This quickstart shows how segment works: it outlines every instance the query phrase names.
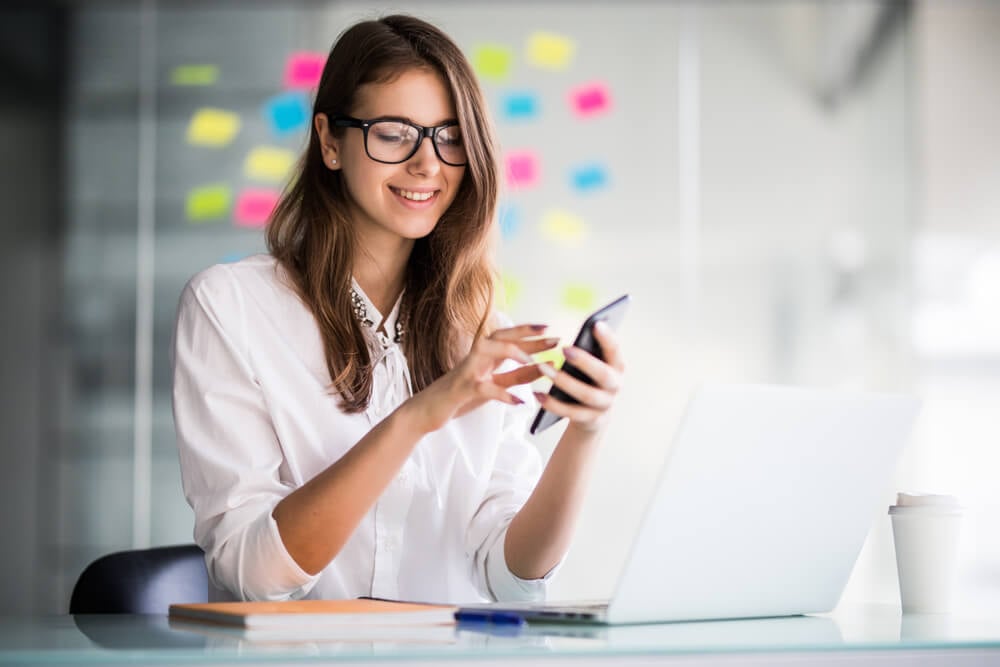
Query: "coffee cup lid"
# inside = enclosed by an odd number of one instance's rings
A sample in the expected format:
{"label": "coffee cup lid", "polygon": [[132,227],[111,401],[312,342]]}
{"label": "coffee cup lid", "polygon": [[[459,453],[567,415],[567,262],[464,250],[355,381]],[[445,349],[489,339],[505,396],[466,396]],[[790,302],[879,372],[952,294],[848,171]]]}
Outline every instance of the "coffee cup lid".
{"label": "coffee cup lid", "polygon": [[890,512],[894,513],[904,511],[908,508],[919,509],[925,511],[960,512],[962,508],[957,497],[953,495],[924,493],[901,492],[897,494],[896,504],[890,507]]}

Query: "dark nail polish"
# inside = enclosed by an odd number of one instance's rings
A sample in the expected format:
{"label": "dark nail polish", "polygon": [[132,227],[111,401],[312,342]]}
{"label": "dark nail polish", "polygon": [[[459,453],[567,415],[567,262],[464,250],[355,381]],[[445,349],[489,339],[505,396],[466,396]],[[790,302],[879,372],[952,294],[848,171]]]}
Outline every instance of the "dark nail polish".
{"label": "dark nail polish", "polygon": [[520,405],[524,404],[524,401],[518,397],[513,395],[511,395],[512,402],[516,405]]}
{"label": "dark nail polish", "polygon": [[541,404],[545,403],[548,397],[547,394],[542,393],[538,392],[532,392],[538,402]]}
{"label": "dark nail polish", "polygon": [[544,324],[532,324],[530,326],[532,330],[537,332],[541,332],[545,331],[548,327],[548,325]]}

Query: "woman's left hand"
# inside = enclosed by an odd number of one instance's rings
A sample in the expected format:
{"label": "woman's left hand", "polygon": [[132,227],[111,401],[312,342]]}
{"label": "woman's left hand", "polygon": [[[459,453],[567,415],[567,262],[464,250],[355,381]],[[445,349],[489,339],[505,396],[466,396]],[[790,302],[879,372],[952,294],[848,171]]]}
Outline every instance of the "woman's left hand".
{"label": "woman's left hand", "polygon": [[563,349],[566,360],[594,381],[596,385],[590,385],[575,378],[562,370],[552,377],[553,384],[577,400],[579,404],[566,403],[546,394],[534,393],[545,411],[570,419],[570,427],[589,432],[597,432],[604,426],[609,411],[621,386],[624,369],[624,362],[617,337],[606,323],[598,322],[592,330],[604,356],[604,361],[581,349],[571,346]]}

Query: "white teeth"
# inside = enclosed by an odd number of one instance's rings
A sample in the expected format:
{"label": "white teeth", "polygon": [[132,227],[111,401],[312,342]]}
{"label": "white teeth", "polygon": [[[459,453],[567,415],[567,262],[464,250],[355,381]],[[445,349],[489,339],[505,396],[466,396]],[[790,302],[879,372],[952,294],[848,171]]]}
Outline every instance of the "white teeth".
{"label": "white teeth", "polygon": [[413,192],[399,189],[401,190],[395,190],[399,195],[407,199],[415,201],[425,201],[431,198],[434,194],[434,192]]}

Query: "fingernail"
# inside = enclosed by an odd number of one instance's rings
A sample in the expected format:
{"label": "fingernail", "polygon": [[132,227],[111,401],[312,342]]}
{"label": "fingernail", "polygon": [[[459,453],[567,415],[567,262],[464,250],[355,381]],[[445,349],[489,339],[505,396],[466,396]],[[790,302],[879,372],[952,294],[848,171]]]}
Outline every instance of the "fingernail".
{"label": "fingernail", "polygon": [[524,401],[515,395],[510,395],[513,404],[520,405],[524,404]]}
{"label": "fingernail", "polygon": [[553,381],[557,377],[558,371],[551,366],[546,363],[539,363],[538,366],[539,371],[544,375]]}
{"label": "fingernail", "polygon": [[540,404],[544,404],[548,398],[547,394],[545,394],[538,392],[533,392],[533,394],[536,399]]}
{"label": "fingernail", "polygon": [[533,358],[525,352],[521,351],[519,357],[518,355],[518,359],[522,364],[529,365],[536,363]]}
{"label": "fingernail", "polygon": [[557,345],[561,339],[553,337],[555,338],[545,338],[543,342],[546,346],[551,347]]}
{"label": "fingernail", "polygon": [[594,328],[604,333],[609,332],[609,327],[607,323],[603,320],[599,320],[599,321],[595,323]]}
{"label": "fingernail", "polygon": [[541,332],[547,329],[549,325],[543,324],[531,324],[530,326],[532,330],[537,332]]}
{"label": "fingernail", "polygon": [[575,348],[571,347],[565,347],[562,352],[565,358],[571,360],[578,358],[578,352]]}

